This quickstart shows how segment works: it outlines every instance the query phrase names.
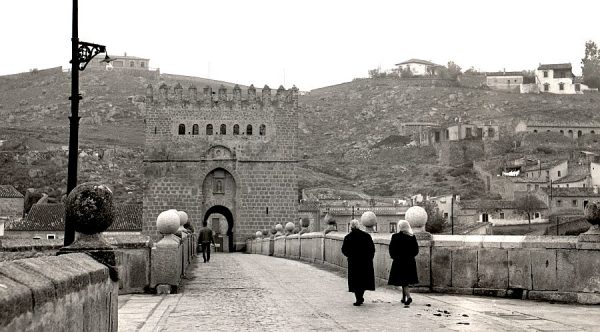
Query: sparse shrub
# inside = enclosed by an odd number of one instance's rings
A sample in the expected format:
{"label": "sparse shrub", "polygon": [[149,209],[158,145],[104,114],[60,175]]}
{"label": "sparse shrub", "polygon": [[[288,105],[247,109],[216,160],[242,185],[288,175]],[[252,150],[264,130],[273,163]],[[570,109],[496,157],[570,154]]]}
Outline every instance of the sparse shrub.
{"label": "sparse shrub", "polygon": [[535,151],[539,153],[550,154],[554,154],[555,152],[555,150],[549,147],[542,146],[538,146]]}
{"label": "sparse shrub", "polygon": [[435,202],[427,201],[421,206],[426,210],[428,217],[425,227],[425,231],[432,233],[439,233],[443,231],[446,220],[444,219]]}

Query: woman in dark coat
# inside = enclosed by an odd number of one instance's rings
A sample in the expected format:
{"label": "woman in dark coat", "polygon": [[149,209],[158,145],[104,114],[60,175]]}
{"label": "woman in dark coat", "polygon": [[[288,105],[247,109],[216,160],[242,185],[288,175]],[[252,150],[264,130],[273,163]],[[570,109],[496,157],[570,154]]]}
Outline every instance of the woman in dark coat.
{"label": "woman in dark coat", "polygon": [[398,232],[392,236],[389,246],[389,252],[393,261],[388,280],[388,285],[402,286],[403,296],[401,302],[409,306],[412,301],[408,285],[411,284],[417,284],[418,280],[415,257],[419,251],[418,245],[409,223],[405,220],[398,221]]}
{"label": "woman in dark coat", "polygon": [[342,253],[348,258],[348,280],[349,292],[354,292],[356,299],[355,306],[360,306],[364,301],[363,295],[366,290],[375,291],[375,286],[373,260],[375,252],[375,247],[371,237],[369,234],[359,229],[359,222],[353,219],[350,224],[351,231],[344,239],[342,247]]}

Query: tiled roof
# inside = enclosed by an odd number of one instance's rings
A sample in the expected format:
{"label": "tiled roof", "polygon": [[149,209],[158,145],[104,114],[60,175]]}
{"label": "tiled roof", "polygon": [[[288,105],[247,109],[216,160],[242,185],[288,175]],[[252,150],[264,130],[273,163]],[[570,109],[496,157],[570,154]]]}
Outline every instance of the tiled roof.
{"label": "tiled roof", "polygon": [[481,206],[487,206],[491,207],[492,206],[499,209],[515,209],[515,202],[506,200],[462,200],[457,204],[463,209],[473,209],[477,210]]}
{"label": "tiled roof", "polygon": [[[19,220],[13,221],[9,224],[5,226],[5,230],[10,231],[64,231],[64,220],[65,216],[64,205],[60,204],[34,204],[26,218]],[[142,228],[142,204],[119,204],[115,206],[115,218],[112,225],[106,231],[140,231]]]}
{"label": "tiled roof", "polygon": [[594,193],[594,189],[589,187],[581,188],[582,187],[559,188],[554,187],[551,191],[550,188],[546,188],[542,189],[549,195],[551,193],[553,197],[600,197],[600,193]]}
{"label": "tiled roof", "polygon": [[485,74],[487,75],[486,76],[524,76],[523,72],[489,72]]}
{"label": "tiled roof", "polygon": [[522,171],[527,172],[527,171],[546,170],[559,165],[567,161],[565,160],[556,160],[558,161],[544,162],[540,164],[542,165],[532,165],[526,166],[522,168]]}
{"label": "tiled roof", "polygon": [[0,198],[23,198],[24,196],[19,192],[11,185],[0,185]]}
{"label": "tiled roof", "polygon": [[587,174],[582,175],[572,174],[573,175],[568,175],[564,177],[553,182],[553,184],[559,184],[568,183],[577,182],[585,180],[588,176]]}
{"label": "tiled roof", "polygon": [[133,56],[115,55],[109,55],[110,58],[114,60],[115,59],[133,60],[149,60],[149,58],[144,58]]}
{"label": "tiled roof", "polygon": [[600,123],[591,121],[586,123],[582,123],[572,122],[561,121],[560,123],[540,122],[535,122],[527,123],[528,128],[529,127],[558,127],[563,128],[572,127],[572,129],[577,128],[600,128]]}
{"label": "tiled roof", "polygon": [[544,178],[531,178],[524,177],[520,178],[516,178],[515,182],[518,183],[529,183],[540,184],[540,183],[544,184],[548,182],[549,181]]}
{"label": "tiled roof", "polygon": [[540,64],[540,67],[539,65],[538,70],[545,70],[562,69],[566,69],[571,70],[572,68],[571,64],[569,63],[562,63],[558,64]]}
{"label": "tiled roof", "polygon": [[318,211],[320,205],[318,201],[303,201],[305,202],[301,202],[299,206],[299,211],[303,212],[312,211]]}
{"label": "tiled roof", "polygon": [[427,65],[434,66],[441,66],[426,60],[416,59],[415,58],[399,63],[395,64],[397,65],[401,65],[404,64],[415,63]]}

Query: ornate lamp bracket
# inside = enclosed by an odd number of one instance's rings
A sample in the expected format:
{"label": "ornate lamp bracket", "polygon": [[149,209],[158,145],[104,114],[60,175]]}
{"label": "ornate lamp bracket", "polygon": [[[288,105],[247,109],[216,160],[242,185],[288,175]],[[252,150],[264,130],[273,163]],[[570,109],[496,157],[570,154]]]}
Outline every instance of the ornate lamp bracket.
{"label": "ornate lamp bracket", "polygon": [[79,71],[83,71],[91,60],[100,53],[106,53],[106,46],[92,43],[83,42],[79,42],[78,53]]}

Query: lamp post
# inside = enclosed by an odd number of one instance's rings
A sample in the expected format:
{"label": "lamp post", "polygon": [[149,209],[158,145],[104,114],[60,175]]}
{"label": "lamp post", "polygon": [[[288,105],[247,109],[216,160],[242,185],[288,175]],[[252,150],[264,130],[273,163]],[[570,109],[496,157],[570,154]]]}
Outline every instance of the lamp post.
{"label": "lamp post", "polygon": [[[69,117],[70,128],[69,137],[68,172],[67,185],[67,196],[77,184],[78,143],[79,115],[79,102],[82,98],[79,92],[79,71],[83,71],[88,64],[94,57],[100,53],[106,53],[106,46],[84,42],[80,42],[78,36],[78,0],[73,0],[73,10],[72,33],[71,43],[72,47],[71,66],[71,74],[72,80],[70,101],[71,99],[71,114]],[[65,224],[64,246],[70,245],[74,240],[75,231],[73,225],[66,219]],[[110,61],[108,54],[103,61],[108,62]]]}

